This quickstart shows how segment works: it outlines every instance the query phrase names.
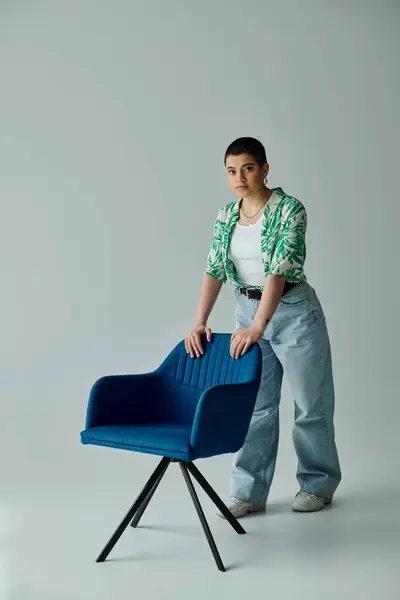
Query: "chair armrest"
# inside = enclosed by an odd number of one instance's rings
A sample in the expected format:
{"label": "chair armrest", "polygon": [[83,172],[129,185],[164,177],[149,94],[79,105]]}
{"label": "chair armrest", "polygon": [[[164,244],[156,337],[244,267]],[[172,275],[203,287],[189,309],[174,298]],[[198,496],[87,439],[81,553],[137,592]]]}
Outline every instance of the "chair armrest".
{"label": "chair armrest", "polygon": [[227,453],[237,452],[243,445],[250,423],[259,387],[259,380],[253,382],[217,385],[205,390],[200,399],[195,414],[191,436],[191,445],[197,457],[204,457]]}
{"label": "chair armrest", "polygon": [[161,378],[158,372],[144,374],[113,375],[103,377],[96,381],[90,392],[86,416],[86,429],[98,426],[141,423],[150,421],[152,415],[159,413]]}

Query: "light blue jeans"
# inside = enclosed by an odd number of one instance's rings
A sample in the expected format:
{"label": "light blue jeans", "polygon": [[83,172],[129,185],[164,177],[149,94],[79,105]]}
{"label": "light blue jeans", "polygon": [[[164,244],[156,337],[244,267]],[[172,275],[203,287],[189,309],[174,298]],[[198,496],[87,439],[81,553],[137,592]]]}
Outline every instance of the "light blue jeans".
{"label": "light blue jeans", "polygon": [[[293,429],[293,441],[298,460],[297,477],[301,490],[330,500],[340,482],[341,474],[336,445],[333,419],[335,402],[330,343],[325,319],[321,305],[313,288],[306,281],[289,290],[282,299],[260,342],[263,364],[261,384],[249,430],[243,447],[235,456],[233,464],[230,495],[258,506],[265,506],[274,474],[279,438],[279,408],[283,373],[287,379],[295,405],[295,419]],[[236,329],[250,327],[260,302],[250,299],[236,291]]]}

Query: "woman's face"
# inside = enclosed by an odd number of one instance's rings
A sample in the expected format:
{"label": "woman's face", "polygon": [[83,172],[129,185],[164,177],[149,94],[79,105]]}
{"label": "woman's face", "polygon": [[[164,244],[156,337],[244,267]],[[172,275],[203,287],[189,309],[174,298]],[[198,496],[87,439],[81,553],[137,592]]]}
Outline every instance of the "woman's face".
{"label": "woman's face", "polygon": [[255,159],[250,154],[242,154],[237,156],[228,155],[226,162],[226,170],[228,178],[228,182],[231,189],[238,197],[245,198],[254,194],[264,187],[264,178],[267,176],[269,168],[268,163],[261,167]]}

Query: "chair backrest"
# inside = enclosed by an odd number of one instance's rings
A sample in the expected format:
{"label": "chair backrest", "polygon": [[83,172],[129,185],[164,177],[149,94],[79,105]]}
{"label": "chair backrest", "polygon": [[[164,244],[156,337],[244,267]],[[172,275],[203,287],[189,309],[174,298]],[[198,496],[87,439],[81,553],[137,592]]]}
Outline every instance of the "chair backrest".
{"label": "chair backrest", "polygon": [[173,393],[169,394],[171,414],[175,419],[179,412],[184,422],[190,422],[193,418],[199,399],[204,390],[219,384],[227,384],[251,382],[257,380],[261,370],[259,348],[253,346],[241,359],[233,359],[230,355],[230,347],[231,335],[215,333],[210,343],[203,339],[204,356],[192,359],[186,352],[185,346],[183,341],[179,343],[164,361],[158,370],[167,386]]}
{"label": "chair backrest", "polygon": [[259,357],[254,347],[238,360],[231,358],[230,351],[231,334],[214,334],[212,342],[203,341],[204,355],[199,359],[190,357],[186,352],[184,341],[180,342],[163,362],[159,369],[163,373],[173,376],[175,380],[181,384],[203,391],[208,388],[218,384],[241,383],[255,380],[258,375],[258,367]]}

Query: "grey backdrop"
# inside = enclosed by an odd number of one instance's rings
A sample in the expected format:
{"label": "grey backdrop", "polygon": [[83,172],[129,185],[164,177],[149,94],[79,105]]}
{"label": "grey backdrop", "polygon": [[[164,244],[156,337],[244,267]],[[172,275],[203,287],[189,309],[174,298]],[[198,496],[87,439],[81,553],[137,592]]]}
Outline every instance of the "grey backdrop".
{"label": "grey backdrop", "polygon": [[[108,478],[116,487],[142,459],[126,453],[98,452],[79,446],[79,432],[83,427],[88,394],[93,381],[103,374],[146,371],[155,367],[191,326],[216,212],[231,196],[224,177],[223,156],[227,144],[239,135],[254,135],[265,143],[271,166],[270,185],[279,185],[305,203],[309,215],[307,277],[319,294],[329,323],[333,350],[337,395],[337,440],[343,467],[342,494],[369,489],[391,494],[398,484],[393,475],[399,468],[398,447],[399,397],[398,393],[399,325],[398,277],[399,165],[399,3],[394,0],[337,2],[311,0],[186,2],[177,0],[140,2],[82,0],[33,2],[3,0],[0,4],[0,58],[1,338],[1,473],[5,498],[34,493],[51,482],[52,492],[89,480],[93,486]],[[291,442],[292,401],[286,387],[282,405],[282,433],[275,492],[289,498],[296,491],[295,458]],[[225,287],[210,321],[215,332],[233,330],[233,290]],[[209,464],[208,471],[222,495],[226,491],[231,457],[222,457]]]}

